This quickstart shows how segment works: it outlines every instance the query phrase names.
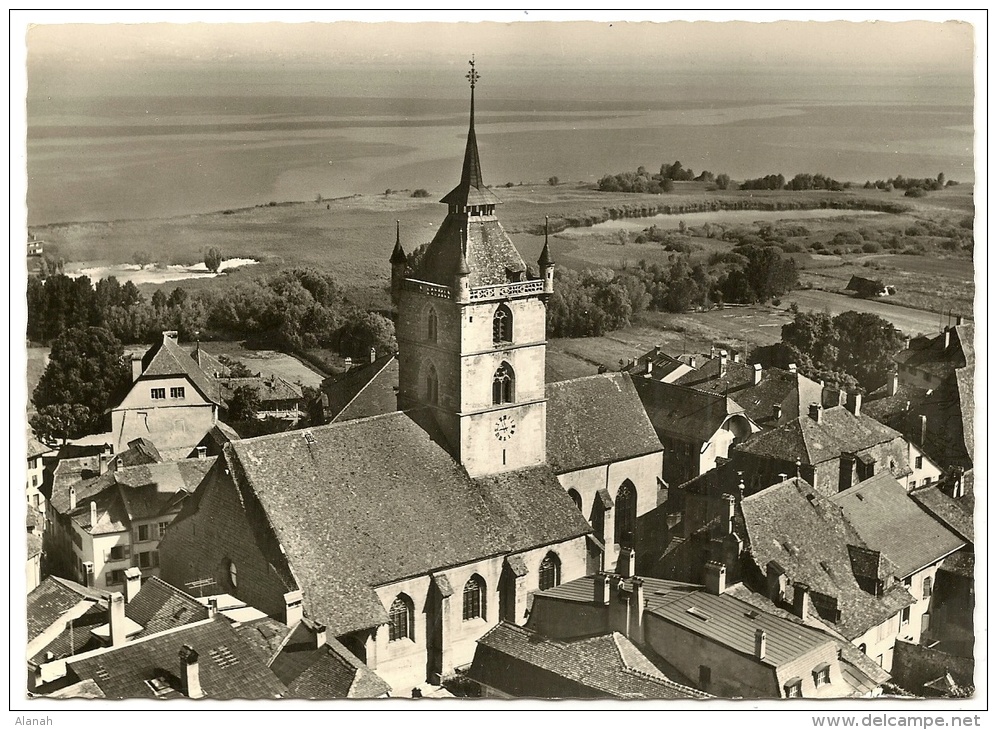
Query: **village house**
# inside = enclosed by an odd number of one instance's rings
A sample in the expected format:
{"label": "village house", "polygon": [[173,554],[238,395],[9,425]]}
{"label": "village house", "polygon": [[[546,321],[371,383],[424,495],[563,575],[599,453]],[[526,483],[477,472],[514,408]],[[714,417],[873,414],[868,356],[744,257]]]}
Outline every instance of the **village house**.
{"label": "village house", "polygon": [[682,386],[643,378],[634,378],[633,382],[647,415],[664,449],[661,478],[668,484],[679,484],[716,467],[718,460],[727,458],[731,447],[760,430],[732,399]]}
{"label": "village house", "polygon": [[254,417],[258,419],[274,418],[295,422],[300,418],[303,395],[301,387],[275,375],[243,377],[219,377],[218,383],[223,401],[228,403],[240,388],[245,388],[254,394],[258,404],[255,409]]}
{"label": "village house", "polygon": [[193,492],[215,460],[206,456],[174,462],[160,462],[155,447],[137,440],[127,451],[115,456],[106,451],[98,456],[62,460],[55,470],[49,498],[45,545],[50,571],[91,586],[114,588],[123,585],[125,572],[131,566],[138,567],[146,578],[159,572],[158,543],[188,495]]}
{"label": "village house", "polygon": [[29,592],[39,585],[42,579],[42,565],[44,522],[44,514],[28,504],[26,518],[26,540],[27,544],[26,559],[26,591]]}
{"label": "village house", "polygon": [[968,368],[971,372],[975,367],[974,322],[964,323],[962,317],[957,317],[956,324],[945,328],[939,335],[932,337],[921,336],[907,341],[904,349],[894,355],[893,359],[897,364],[900,382],[924,389],[932,389],[940,386],[942,382],[958,370]]}
{"label": "village house", "polygon": [[28,504],[44,513],[45,509],[45,497],[41,490],[44,480],[45,459],[50,459],[57,454],[57,450],[39,441],[29,434],[27,445],[26,499]]}
{"label": "village house", "polygon": [[731,458],[743,473],[748,492],[753,493],[784,480],[788,476],[798,476],[810,483],[821,493],[828,496],[884,472],[891,474],[910,488],[937,481],[942,471],[916,446],[903,439],[902,435],[861,412],[861,394],[849,394],[847,405],[824,408],[815,402],[810,405],[808,415],[799,417],[780,427],[757,434],[733,449]]}

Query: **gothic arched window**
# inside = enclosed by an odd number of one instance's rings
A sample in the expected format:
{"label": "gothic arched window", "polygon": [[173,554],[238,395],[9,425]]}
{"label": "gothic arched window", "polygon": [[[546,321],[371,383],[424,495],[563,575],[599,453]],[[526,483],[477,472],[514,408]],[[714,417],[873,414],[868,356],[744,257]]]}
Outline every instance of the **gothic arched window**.
{"label": "gothic arched window", "polygon": [[435,309],[431,307],[428,314],[427,329],[427,339],[432,342],[436,342],[438,338],[438,317]]}
{"label": "gothic arched window", "polygon": [[635,539],[637,511],[637,495],[636,488],[630,480],[625,480],[620,488],[615,499],[615,532],[616,542],[623,547],[633,547]]}
{"label": "gothic arched window", "polygon": [[573,489],[568,489],[568,495],[579,511],[583,510],[582,509],[582,500],[581,496],[577,490]]}
{"label": "gothic arched window", "polygon": [[554,587],[560,584],[560,561],[557,555],[553,552],[548,552],[541,562],[539,569],[539,590],[546,590]]}
{"label": "gothic arched window", "polygon": [[434,366],[430,364],[427,371],[426,380],[426,401],[430,404],[434,405],[438,403],[439,385],[437,372]]}
{"label": "gothic arched window", "polygon": [[493,377],[493,403],[495,405],[514,402],[515,390],[515,375],[511,366],[504,361],[496,371]]}
{"label": "gothic arched window", "polygon": [[463,590],[463,619],[465,621],[477,618],[485,618],[485,614],[484,610],[485,584],[483,579],[479,575],[475,574],[466,583]]}
{"label": "gothic arched window", "polygon": [[399,594],[392,604],[389,610],[389,641],[395,641],[401,639],[413,639],[413,622],[414,610],[412,601],[406,594]]}
{"label": "gothic arched window", "polygon": [[493,344],[498,345],[512,342],[513,315],[508,306],[503,303],[499,305],[493,317]]}

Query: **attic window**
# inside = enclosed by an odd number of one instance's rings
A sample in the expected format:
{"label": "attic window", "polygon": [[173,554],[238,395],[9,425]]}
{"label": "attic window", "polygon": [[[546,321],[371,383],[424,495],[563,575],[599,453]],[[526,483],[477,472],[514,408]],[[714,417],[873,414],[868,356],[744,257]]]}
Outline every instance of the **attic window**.
{"label": "attic window", "polygon": [[156,696],[161,696],[170,692],[172,688],[171,687],[168,679],[165,675],[161,674],[145,681],[145,684],[151,689]]}
{"label": "attic window", "polygon": [[815,686],[820,686],[830,684],[830,667],[828,663],[824,663],[819,665],[813,670],[813,674]]}
{"label": "attic window", "polygon": [[691,606],[685,610],[687,613],[705,622],[710,620],[710,617],[706,614],[702,612],[694,606]]}

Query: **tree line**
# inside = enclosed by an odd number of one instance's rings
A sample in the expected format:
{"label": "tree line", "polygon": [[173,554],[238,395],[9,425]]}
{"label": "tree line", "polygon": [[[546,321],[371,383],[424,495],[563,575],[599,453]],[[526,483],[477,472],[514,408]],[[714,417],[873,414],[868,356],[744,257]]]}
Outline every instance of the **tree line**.
{"label": "tree line", "polygon": [[697,176],[691,168],[684,168],[679,160],[671,164],[662,164],[658,174],[651,174],[645,167],[641,166],[634,172],[628,171],[616,174],[606,174],[599,181],[598,186],[599,190],[609,192],[652,193],[657,194],[671,192],[675,181],[696,181],[711,184],[720,189],[727,189],[731,183],[730,177],[725,174],[715,175],[706,169]]}

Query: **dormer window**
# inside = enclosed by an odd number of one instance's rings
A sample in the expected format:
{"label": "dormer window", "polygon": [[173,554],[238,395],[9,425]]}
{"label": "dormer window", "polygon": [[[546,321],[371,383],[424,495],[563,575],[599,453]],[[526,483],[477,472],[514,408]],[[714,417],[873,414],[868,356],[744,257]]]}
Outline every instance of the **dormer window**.
{"label": "dormer window", "polygon": [[802,697],[802,679],[795,677],[784,684],[785,697],[789,698],[797,698]]}
{"label": "dormer window", "polygon": [[830,666],[826,662],[817,666],[813,671],[814,683],[816,687],[830,684]]}

